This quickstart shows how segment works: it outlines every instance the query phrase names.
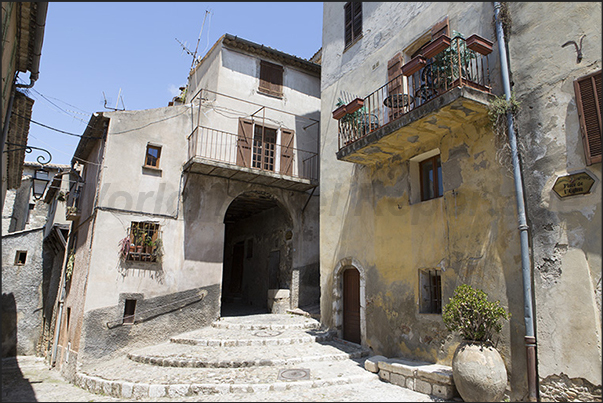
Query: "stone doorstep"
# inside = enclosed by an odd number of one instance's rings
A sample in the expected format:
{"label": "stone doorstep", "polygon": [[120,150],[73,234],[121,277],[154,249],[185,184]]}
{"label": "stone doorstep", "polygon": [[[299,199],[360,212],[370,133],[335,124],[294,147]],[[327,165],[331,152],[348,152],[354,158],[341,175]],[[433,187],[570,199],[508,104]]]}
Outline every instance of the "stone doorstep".
{"label": "stone doorstep", "polygon": [[432,364],[424,362],[399,359],[394,358],[390,359],[382,356],[374,356],[368,358],[365,362],[365,369],[378,374],[381,379],[408,389],[446,399],[450,399],[457,395],[453,380],[452,371],[450,367],[438,364]]}

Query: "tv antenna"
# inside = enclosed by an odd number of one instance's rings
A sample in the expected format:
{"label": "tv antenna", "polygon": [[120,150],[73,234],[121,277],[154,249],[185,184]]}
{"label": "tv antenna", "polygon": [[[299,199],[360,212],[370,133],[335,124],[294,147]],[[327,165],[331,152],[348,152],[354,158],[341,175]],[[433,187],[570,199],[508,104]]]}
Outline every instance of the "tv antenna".
{"label": "tv antenna", "polygon": [[[121,97],[121,91],[122,89],[120,87],[116,103],[115,108],[108,106],[107,105],[107,100],[104,91],[103,92],[104,102],[104,106],[106,109],[110,109],[116,111],[123,111],[126,109],[123,101],[123,97]],[[119,109],[118,106],[120,99],[122,104],[123,109]]]}
{"label": "tv antenna", "polygon": [[210,12],[211,11],[206,10],[200,33],[198,39],[195,50],[194,52],[190,51],[186,46],[186,45],[176,38],[175,38],[182,47],[184,51],[191,55],[193,60],[192,59],[191,69],[194,68],[197,63],[199,63],[201,58],[197,56],[198,49],[204,26],[207,17]]}

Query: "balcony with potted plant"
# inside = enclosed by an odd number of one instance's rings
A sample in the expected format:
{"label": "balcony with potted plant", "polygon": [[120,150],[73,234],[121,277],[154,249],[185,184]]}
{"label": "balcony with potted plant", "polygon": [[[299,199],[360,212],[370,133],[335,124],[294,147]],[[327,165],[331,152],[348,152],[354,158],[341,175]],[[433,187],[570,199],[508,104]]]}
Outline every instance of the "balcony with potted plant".
{"label": "balcony with potted plant", "polygon": [[462,34],[453,31],[452,38],[443,35],[424,45],[420,52],[401,67],[402,73],[364,98],[358,117],[348,113],[339,119],[339,149],[336,156],[340,160],[371,165],[387,160],[394,154],[411,156],[417,149],[431,144],[435,146],[450,127],[476,120],[487,116],[487,106],[492,97],[488,56],[492,50],[492,42],[475,34],[466,40]]}

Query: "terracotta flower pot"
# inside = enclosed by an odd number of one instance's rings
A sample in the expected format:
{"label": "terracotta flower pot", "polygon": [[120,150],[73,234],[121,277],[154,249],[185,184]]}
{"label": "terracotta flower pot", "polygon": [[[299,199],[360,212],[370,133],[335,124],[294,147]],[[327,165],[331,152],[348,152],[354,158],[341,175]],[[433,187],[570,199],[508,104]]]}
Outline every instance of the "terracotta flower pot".
{"label": "terracotta flower pot", "polygon": [[431,58],[435,56],[450,46],[451,40],[450,36],[442,35],[437,38],[429,43],[424,49],[422,53],[425,59]]}
{"label": "terracotta flower pot", "polygon": [[347,112],[346,111],[347,106],[346,105],[342,105],[332,112],[333,114],[333,118],[337,120],[341,119],[342,117],[346,115]]}
{"label": "terracotta flower pot", "polygon": [[470,49],[479,53],[483,55],[487,55],[492,52],[493,42],[490,41],[476,34],[472,34],[466,41],[466,46]]}
{"label": "terracotta flower pot", "polygon": [[418,55],[402,66],[402,73],[406,76],[410,76],[421,69],[422,68],[426,65],[426,61],[424,57],[422,55]]}
{"label": "terracotta flower pot", "polygon": [[364,100],[361,98],[355,98],[354,100],[349,103],[346,107],[346,113],[352,113],[360,109],[364,104]]}
{"label": "terracotta flower pot", "polygon": [[504,362],[502,358],[496,349],[490,345],[468,341],[462,341],[455,351],[452,363],[453,379],[456,387],[460,395],[465,402],[492,402],[501,401],[505,391],[507,383],[507,374]]}

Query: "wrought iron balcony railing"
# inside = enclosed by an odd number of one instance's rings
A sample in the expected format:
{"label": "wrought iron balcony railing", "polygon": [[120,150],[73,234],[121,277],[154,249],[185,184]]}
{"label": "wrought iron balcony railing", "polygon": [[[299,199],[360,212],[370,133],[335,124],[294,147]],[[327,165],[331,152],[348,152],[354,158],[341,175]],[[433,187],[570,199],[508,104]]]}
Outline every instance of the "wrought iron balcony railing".
{"label": "wrought iron balcony railing", "polygon": [[439,53],[427,59],[420,55],[414,58],[402,67],[403,73],[393,79],[360,101],[361,107],[353,112],[345,115],[339,119],[339,150],[364,137],[373,131],[398,119],[404,115],[456,87],[468,86],[486,92],[491,92],[490,84],[488,55],[491,51],[491,46],[487,42],[485,50],[482,42],[475,45],[473,39],[484,40],[480,36],[474,35],[467,40],[458,35],[442,46],[443,50]]}
{"label": "wrought iron balcony railing", "polygon": [[[243,144],[239,135],[198,125],[188,137],[188,155],[189,161],[194,158],[198,158],[225,163],[230,165],[248,168],[262,172],[271,172],[296,178],[318,180],[318,153],[299,149],[271,142],[251,139],[251,145]],[[242,158],[243,153],[246,157]]]}

